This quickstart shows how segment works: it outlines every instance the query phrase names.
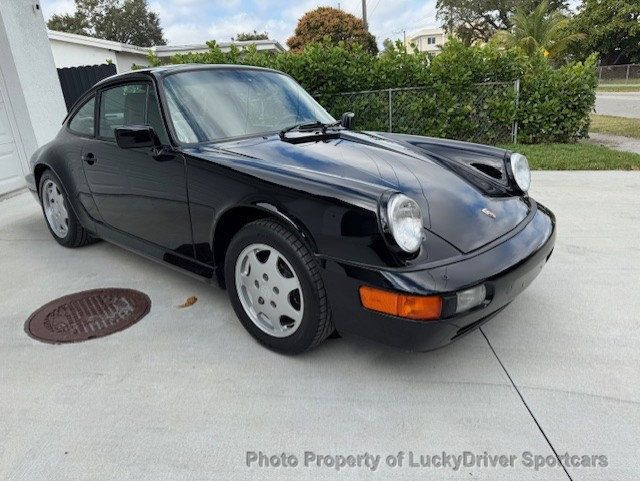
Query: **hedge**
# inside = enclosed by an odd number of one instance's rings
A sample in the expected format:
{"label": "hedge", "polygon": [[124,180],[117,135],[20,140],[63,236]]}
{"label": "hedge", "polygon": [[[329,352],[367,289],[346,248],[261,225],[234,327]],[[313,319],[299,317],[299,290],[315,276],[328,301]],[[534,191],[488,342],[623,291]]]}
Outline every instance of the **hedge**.
{"label": "hedge", "polygon": [[[356,111],[358,128],[385,130],[388,113],[387,101],[380,94],[360,97],[337,95],[346,92],[408,87],[424,87],[418,92],[395,92],[403,108],[399,115],[405,115],[404,121],[394,123],[394,131],[479,141],[478,132],[495,133],[517,119],[519,127],[518,141],[528,143],[553,142],[570,142],[587,135],[590,115],[595,101],[596,73],[596,60],[593,55],[584,62],[554,68],[543,54],[528,56],[516,49],[503,50],[490,46],[465,46],[459,40],[452,39],[445,44],[440,54],[432,58],[423,53],[408,53],[399,46],[378,56],[371,55],[358,46],[319,44],[308,45],[302,53],[285,52],[276,54],[257,51],[254,47],[241,50],[234,47],[228,52],[222,52],[215,42],[209,42],[209,52],[181,54],[171,57],[170,63],[244,64],[272,68],[289,74],[318,99],[336,117],[346,110]],[[511,82],[520,78],[520,93],[517,108],[513,88],[507,84],[499,84],[500,88],[492,88],[488,82]],[[160,61],[152,55],[149,60],[152,65],[160,65]]]}

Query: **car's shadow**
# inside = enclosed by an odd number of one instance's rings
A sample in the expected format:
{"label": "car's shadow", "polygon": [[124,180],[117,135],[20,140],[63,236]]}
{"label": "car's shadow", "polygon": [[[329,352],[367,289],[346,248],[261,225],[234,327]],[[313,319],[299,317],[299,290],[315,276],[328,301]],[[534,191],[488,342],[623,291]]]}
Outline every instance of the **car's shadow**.
{"label": "car's shadow", "polygon": [[[241,326],[234,313],[225,291],[182,272],[105,241],[72,250],[56,245],[39,214],[11,221],[11,230],[1,229],[0,235],[19,242],[23,239],[52,243],[50,248],[60,255],[59,262],[63,263],[68,259],[76,259],[87,275],[99,278],[105,270],[118,269],[122,274],[115,277],[120,286],[142,290],[152,298],[153,303],[149,318],[165,309],[177,309],[191,297],[197,297],[197,303],[184,309],[194,309],[193,315],[200,317],[203,324],[201,333],[207,336],[210,332],[212,348],[220,342],[218,330],[221,326],[227,336],[237,336],[240,343],[253,351],[248,357],[259,359],[273,356],[294,359],[296,363],[337,362],[351,362],[355,360],[392,375],[400,373],[404,376],[425,375],[425,369],[437,366],[445,372],[465,358],[483,356],[487,347],[480,333],[475,332],[445,347],[430,352],[408,352],[354,336],[332,337],[311,351],[295,356],[287,356],[271,352],[256,342],[246,343],[248,335]],[[217,312],[218,321],[228,325],[211,326],[210,312]],[[176,340],[183,334],[177,323],[175,332]],[[109,285],[93,285],[89,287],[113,287]],[[166,298],[165,293],[170,289],[173,295]],[[115,282],[112,275],[109,283]],[[123,332],[114,335],[127,335]],[[233,338],[225,342],[234,342]]]}

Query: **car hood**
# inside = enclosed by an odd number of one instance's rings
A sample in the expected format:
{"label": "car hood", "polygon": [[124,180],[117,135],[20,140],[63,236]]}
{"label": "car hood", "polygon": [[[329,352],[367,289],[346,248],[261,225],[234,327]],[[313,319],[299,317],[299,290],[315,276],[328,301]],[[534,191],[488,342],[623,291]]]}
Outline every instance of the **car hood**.
{"label": "car hood", "polygon": [[425,227],[451,244],[464,253],[474,250],[509,232],[525,219],[529,210],[529,205],[523,198],[506,194],[502,196],[489,195],[478,187],[425,153],[405,146],[398,142],[386,140],[374,136],[349,132],[341,133],[340,137],[327,140],[292,143],[281,140],[278,135],[215,144],[227,152],[277,165],[282,168],[316,172],[372,184],[405,193],[419,202],[422,207]]}

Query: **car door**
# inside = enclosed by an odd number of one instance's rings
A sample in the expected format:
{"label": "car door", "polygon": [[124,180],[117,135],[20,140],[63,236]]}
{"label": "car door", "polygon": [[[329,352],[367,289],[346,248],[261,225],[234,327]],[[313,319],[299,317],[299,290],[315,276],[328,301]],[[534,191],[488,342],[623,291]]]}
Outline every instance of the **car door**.
{"label": "car door", "polygon": [[193,251],[186,182],[185,159],[177,154],[164,154],[158,157],[156,148],[121,149],[116,143],[114,129],[122,126],[143,124],[152,126],[163,144],[167,146],[169,142],[154,86],[149,82],[138,81],[105,87],[97,93],[98,117],[96,137],[87,141],[82,156],[87,181],[97,208],[104,223],[116,229],[170,250],[193,257]]}

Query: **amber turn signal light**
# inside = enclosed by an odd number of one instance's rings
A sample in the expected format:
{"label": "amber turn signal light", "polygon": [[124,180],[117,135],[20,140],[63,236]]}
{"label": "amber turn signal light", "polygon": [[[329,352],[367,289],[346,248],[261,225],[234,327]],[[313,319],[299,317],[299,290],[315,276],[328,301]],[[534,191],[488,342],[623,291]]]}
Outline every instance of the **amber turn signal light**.
{"label": "amber turn signal light", "polygon": [[389,291],[381,290],[366,286],[362,286],[359,290],[361,302],[365,308],[379,312],[405,318],[416,320],[434,320],[440,317],[442,310],[442,297],[438,296],[418,296],[406,295]]}

